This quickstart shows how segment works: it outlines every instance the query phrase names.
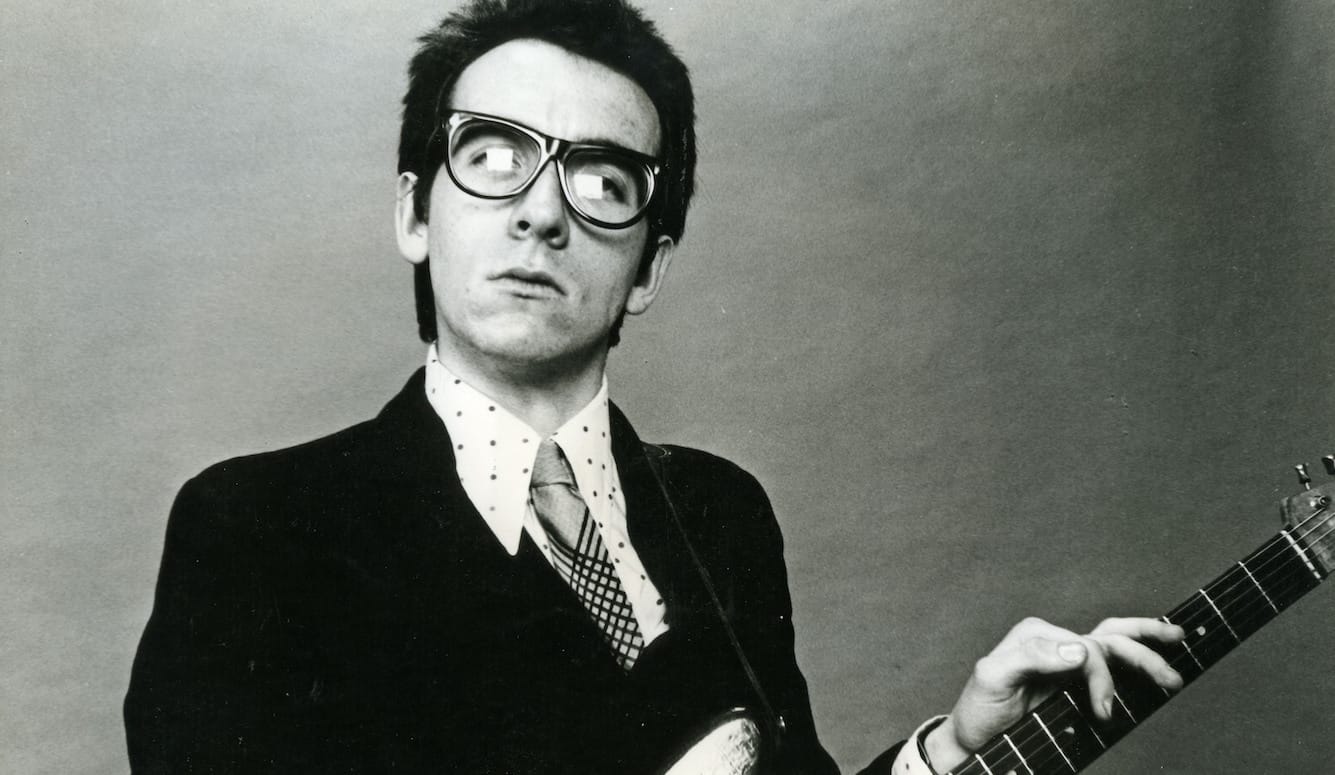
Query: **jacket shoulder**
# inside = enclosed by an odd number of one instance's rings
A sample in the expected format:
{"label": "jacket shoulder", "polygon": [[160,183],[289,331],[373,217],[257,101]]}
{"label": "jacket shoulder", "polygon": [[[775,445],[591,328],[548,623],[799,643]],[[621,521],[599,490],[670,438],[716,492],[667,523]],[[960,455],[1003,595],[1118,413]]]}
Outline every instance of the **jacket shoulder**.
{"label": "jacket shoulder", "polygon": [[322,492],[330,496],[346,493],[365,492],[367,484],[380,484],[383,480],[398,481],[413,473],[419,473],[422,465],[438,465],[441,451],[448,449],[448,436],[425,398],[423,369],[419,369],[396,396],[375,417],[310,441],[283,448],[231,458],[210,466],[187,483],[187,488],[196,488],[216,493],[239,492],[257,496]]}
{"label": "jacket shoulder", "polygon": [[652,458],[657,458],[661,466],[669,471],[674,477],[680,475],[699,486],[738,487],[750,491],[757,491],[763,494],[763,489],[756,477],[733,461],[704,450],[672,444],[646,444],[646,454]]}
{"label": "jacket shoulder", "polygon": [[180,526],[256,535],[273,532],[340,535],[357,524],[369,528],[420,514],[422,501],[442,481],[429,472],[445,470],[441,449],[448,449],[448,437],[443,430],[416,428],[379,417],[295,446],[232,458],[210,466],[183,485],[173,506],[171,521]]}
{"label": "jacket shoulder", "polygon": [[234,457],[209,466],[191,479],[186,486],[216,493],[238,490],[253,492],[273,491],[282,488],[298,490],[327,486],[331,483],[344,481],[355,471],[364,471],[378,437],[374,420],[369,420],[316,439],[288,447]]}
{"label": "jacket shoulder", "polygon": [[379,435],[375,429],[376,422],[373,418],[311,440],[284,447],[236,456],[211,465],[198,474],[202,479],[260,473],[272,469],[295,468],[306,470],[319,463],[327,466],[352,457]]}

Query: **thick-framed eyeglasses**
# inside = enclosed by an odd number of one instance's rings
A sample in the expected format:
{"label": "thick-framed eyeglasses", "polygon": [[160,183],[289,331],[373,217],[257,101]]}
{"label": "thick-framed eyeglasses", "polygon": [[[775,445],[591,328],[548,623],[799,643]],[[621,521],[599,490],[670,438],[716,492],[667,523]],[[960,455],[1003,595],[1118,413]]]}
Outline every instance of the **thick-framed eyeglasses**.
{"label": "thick-framed eyeglasses", "polygon": [[483,199],[502,199],[520,195],[532,185],[549,161],[555,160],[564,200],[577,215],[595,225],[610,229],[627,228],[639,220],[650,206],[662,167],[658,159],[623,148],[598,144],[578,143],[548,135],[508,119],[483,114],[452,110],[443,121],[448,145],[444,163],[450,179],[465,192]]}

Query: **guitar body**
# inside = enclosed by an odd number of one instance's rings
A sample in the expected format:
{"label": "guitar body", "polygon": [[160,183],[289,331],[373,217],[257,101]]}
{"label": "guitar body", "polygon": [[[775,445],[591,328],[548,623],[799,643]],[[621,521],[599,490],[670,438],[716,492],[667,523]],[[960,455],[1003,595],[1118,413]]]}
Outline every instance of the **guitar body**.
{"label": "guitar body", "polygon": [[759,775],[764,743],[760,724],[749,710],[739,707],[725,712],[705,726],[687,745],[662,775]]}

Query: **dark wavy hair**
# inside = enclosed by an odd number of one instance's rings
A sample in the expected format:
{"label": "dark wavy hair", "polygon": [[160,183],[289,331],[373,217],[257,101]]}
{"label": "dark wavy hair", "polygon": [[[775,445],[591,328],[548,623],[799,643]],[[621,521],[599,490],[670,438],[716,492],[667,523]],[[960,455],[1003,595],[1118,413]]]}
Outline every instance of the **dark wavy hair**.
{"label": "dark wavy hair", "polygon": [[[647,94],[656,110],[662,134],[663,175],[647,216],[650,230],[642,261],[652,259],[659,236],[680,241],[693,188],[696,157],[693,93],[686,66],[642,13],[622,0],[472,0],[418,40],[422,44],[410,62],[400,138],[398,171],[412,173],[418,178],[412,197],[417,219],[427,221],[431,188],[443,161],[443,143],[436,141],[441,107],[448,106],[451,92],[464,69],[489,50],[514,39],[542,40],[603,65],[631,79]],[[414,279],[419,336],[429,343],[437,338],[434,298],[427,261],[416,265]],[[612,332],[612,345],[618,338],[619,324]]]}

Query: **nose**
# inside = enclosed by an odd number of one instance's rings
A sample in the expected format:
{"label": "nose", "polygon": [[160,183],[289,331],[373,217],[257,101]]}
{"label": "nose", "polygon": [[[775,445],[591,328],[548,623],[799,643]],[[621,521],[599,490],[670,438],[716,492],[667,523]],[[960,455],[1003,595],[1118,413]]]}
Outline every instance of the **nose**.
{"label": "nose", "polygon": [[564,247],[569,237],[569,216],[555,163],[548,163],[526,190],[518,195],[515,201],[509,224],[511,235],[520,239],[534,237],[548,243],[553,247]]}

